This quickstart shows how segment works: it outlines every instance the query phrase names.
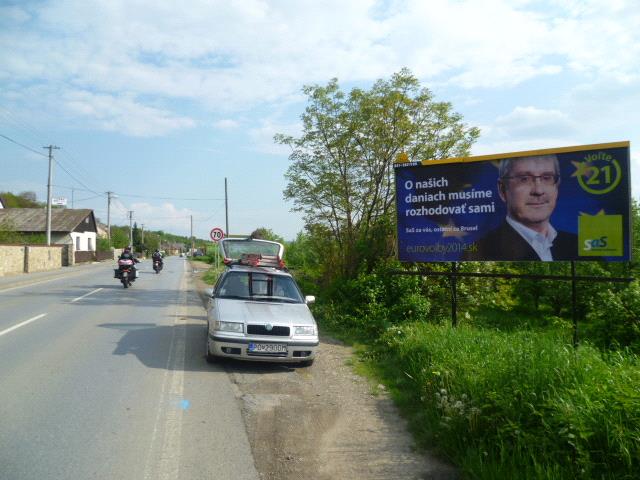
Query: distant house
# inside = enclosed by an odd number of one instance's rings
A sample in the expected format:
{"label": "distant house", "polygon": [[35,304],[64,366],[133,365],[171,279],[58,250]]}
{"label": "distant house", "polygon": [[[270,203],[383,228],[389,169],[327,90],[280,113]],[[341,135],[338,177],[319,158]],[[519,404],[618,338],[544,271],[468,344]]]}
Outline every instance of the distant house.
{"label": "distant house", "polygon": [[186,250],[184,243],[180,243],[175,242],[171,243],[166,243],[162,244],[162,248],[166,253],[168,255],[177,255]]}
{"label": "distant house", "polygon": [[100,238],[108,238],[108,225],[103,224],[99,221],[96,222],[97,230],[97,237]]}
{"label": "distant house", "polygon": [[[75,251],[96,251],[97,226],[93,211],[89,209],[51,209],[51,242],[55,244],[72,244]],[[0,213],[0,224],[14,231],[25,233],[46,233],[46,209],[40,208],[1,208]]]}

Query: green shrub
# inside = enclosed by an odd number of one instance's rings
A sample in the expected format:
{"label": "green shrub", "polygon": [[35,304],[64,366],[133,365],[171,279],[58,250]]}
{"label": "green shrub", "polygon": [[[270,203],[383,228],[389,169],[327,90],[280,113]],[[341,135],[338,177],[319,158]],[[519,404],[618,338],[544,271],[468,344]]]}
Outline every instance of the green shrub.
{"label": "green shrub", "polygon": [[374,358],[399,402],[408,414],[419,438],[426,444],[437,445],[475,478],[634,478],[640,468],[640,366],[636,355],[621,352],[603,355],[587,344],[575,350],[553,334],[526,332],[509,333],[461,327],[456,329],[424,323],[412,323],[389,328],[378,342]]}
{"label": "green shrub", "polygon": [[622,288],[615,288],[610,285],[590,297],[587,319],[583,327],[583,336],[589,339],[600,347],[606,349],[628,347],[636,352],[640,352],[640,285],[637,280],[629,285]]}
{"label": "green shrub", "polygon": [[332,330],[346,332],[351,338],[375,339],[390,326],[419,319],[428,320],[431,313],[431,305],[425,281],[418,276],[395,275],[391,272],[400,268],[396,261],[380,262],[371,272],[361,271],[355,279],[342,279],[333,283],[332,287],[328,289],[314,310],[320,322]]}

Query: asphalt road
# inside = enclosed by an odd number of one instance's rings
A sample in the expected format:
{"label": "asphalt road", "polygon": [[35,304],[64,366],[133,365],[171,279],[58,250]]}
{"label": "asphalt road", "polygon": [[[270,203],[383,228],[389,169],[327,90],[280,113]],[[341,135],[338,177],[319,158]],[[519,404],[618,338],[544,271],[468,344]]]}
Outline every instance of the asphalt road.
{"label": "asphalt road", "polygon": [[58,276],[42,277],[37,284],[23,285],[24,277],[16,277],[16,287],[4,280],[0,287],[0,480],[47,479],[258,479],[240,410],[238,394],[222,367],[208,365],[204,360],[205,312],[196,293],[192,288],[188,262],[178,257],[168,257],[161,275],[154,274],[149,260],[140,263],[141,275],[131,288],[125,290],[113,277],[112,264],[99,264],[73,269]]}

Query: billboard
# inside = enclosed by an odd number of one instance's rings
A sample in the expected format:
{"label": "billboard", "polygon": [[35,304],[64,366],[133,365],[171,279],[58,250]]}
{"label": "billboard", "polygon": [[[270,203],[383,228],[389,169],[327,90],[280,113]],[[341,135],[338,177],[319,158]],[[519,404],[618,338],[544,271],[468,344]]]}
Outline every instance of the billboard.
{"label": "billboard", "polygon": [[395,172],[399,260],[405,262],[470,261],[523,261],[589,260],[628,261],[631,255],[629,142],[600,144],[431,161],[395,163]]}

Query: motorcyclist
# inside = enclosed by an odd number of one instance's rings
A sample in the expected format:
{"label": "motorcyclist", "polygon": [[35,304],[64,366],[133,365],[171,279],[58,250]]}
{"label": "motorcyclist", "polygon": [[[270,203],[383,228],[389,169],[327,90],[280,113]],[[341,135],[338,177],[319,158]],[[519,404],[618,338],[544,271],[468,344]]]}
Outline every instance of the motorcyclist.
{"label": "motorcyclist", "polygon": [[159,262],[161,269],[163,266],[163,258],[161,252],[157,249],[153,252],[152,257],[152,262]]}
{"label": "motorcyclist", "polygon": [[133,260],[132,269],[133,276],[134,280],[137,276],[137,273],[135,265],[137,263],[139,263],[139,259],[135,258],[132,252],[131,247],[128,246],[124,248],[123,253],[119,256],[118,260]]}

